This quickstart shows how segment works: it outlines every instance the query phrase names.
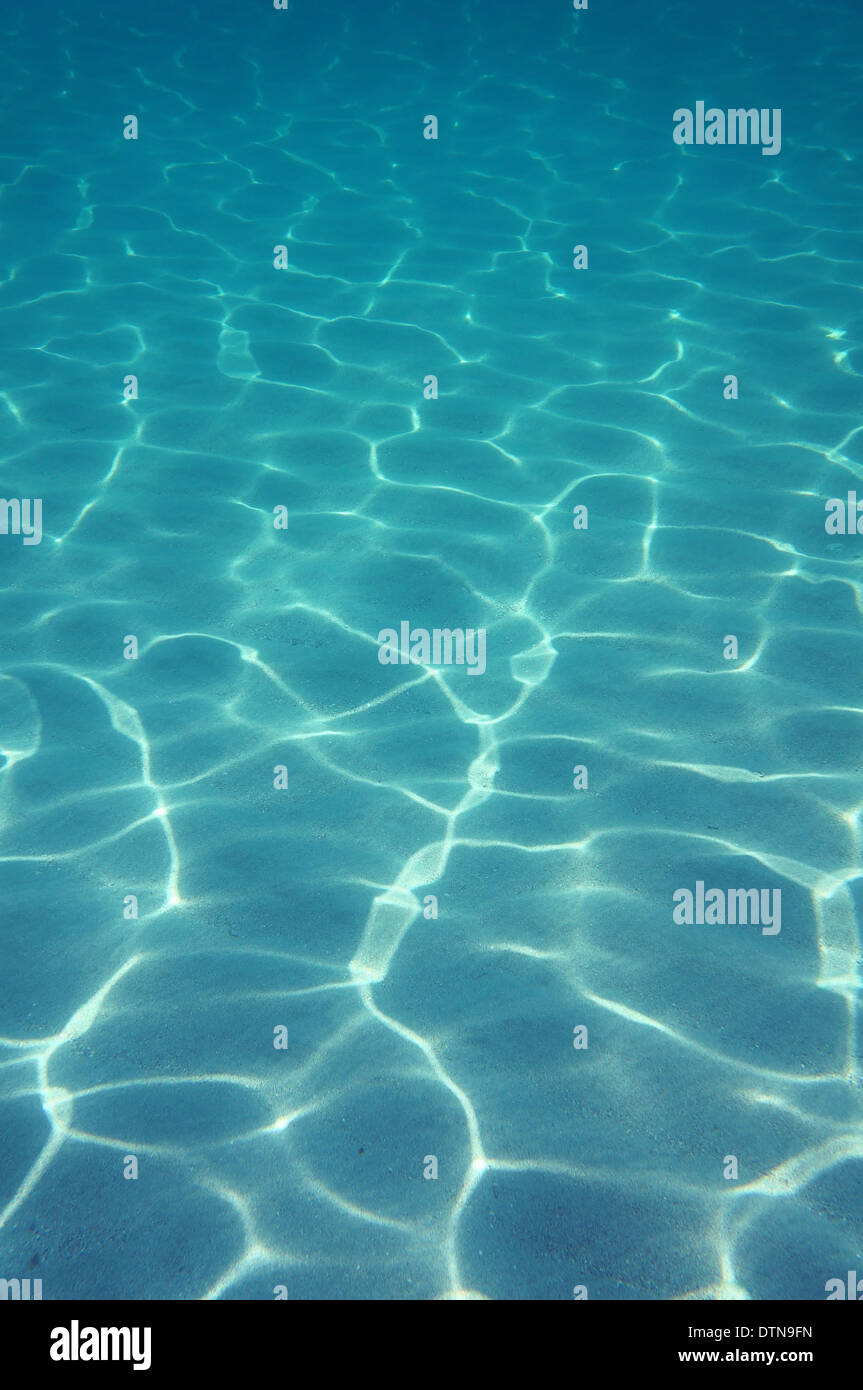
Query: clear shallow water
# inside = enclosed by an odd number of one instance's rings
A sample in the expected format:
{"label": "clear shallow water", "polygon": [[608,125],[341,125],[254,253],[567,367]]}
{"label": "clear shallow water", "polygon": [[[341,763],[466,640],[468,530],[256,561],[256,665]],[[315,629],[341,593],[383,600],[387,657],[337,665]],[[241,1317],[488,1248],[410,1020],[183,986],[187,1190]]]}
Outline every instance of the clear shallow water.
{"label": "clear shallow water", "polygon": [[[0,535],[3,961],[0,983],[0,1277],[41,1276],[45,1298],[268,1298],[283,1284],[293,1299],[568,1298],[579,1284],[595,1299],[823,1298],[825,1282],[861,1265],[861,1103],[858,1024],[861,599],[860,538],[825,534],[824,501],[861,486],[860,19],[853,5],[735,5],[693,16],[693,6],[401,5],[316,7],[293,0],[287,15],[257,4],[13,12],[0,62],[4,124],[0,173],[0,415],[3,495],[44,499],[42,544]],[[783,109],[782,151],[675,146],[671,112],[698,102]],[[375,638],[398,623],[488,630],[486,673],[381,666]],[[782,930],[674,924],[672,893],[706,885],[782,891]],[[138,375],[139,399],[121,402],[125,374]],[[739,376],[740,400],[722,399],[725,374]],[[572,246],[585,243],[590,269],[572,270]],[[589,507],[589,530],[572,529],[574,505]],[[127,113],[141,122],[137,142],[121,138]],[[725,635],[738,636],[740,660],[723,660]],[[589,788],[572,790],[574,765],[588,766]],[[138,1181],[122,1180],[125,1155],[138,1156]],[[437,142],[421,138],[428,113],[441,123]]]}

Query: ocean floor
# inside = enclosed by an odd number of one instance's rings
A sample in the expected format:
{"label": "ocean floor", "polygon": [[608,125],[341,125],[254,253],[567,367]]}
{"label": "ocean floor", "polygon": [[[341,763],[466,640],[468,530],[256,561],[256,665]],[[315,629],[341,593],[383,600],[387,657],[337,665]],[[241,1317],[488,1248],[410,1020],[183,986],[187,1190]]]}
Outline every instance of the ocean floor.
{"label": "ocean floor", "polygon": [[[0,526],[0,817],[0,1278],[41,1277],[44,1299],[824,1299],[827,1282],[863,1265],[863,1115],[859,1020],[863,713],[863,537],[825,528],[827,502],[863,492],[861,230],[861,11],[855,3],[682,5],[521,3],[218,3],[107,8],[76,0],[53,11],[12,6],[0,55]],[[673,112],[706,107],[781,110],[781,149],[674,142]],[[483,634],[483,662],[381,661],[381,632],[419,634]]]}

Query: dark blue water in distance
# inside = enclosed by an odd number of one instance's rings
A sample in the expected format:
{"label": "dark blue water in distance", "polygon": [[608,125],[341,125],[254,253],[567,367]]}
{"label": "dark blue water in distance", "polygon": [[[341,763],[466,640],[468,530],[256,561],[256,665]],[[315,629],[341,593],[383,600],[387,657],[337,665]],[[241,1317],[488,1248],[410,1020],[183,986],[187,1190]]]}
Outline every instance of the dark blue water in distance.
{"label": "dark blue water in distance", "polygon": [[[116,5],[6,5],[0,54],[0,824],[0,1278],[40,1277],[48,1299],[312,1300],[818,1300],[863,1259],[863,1114],[859,1022],[863,704],[863,539],[825,508],[863,489],[861,230],[863,14],[857,2],[589,3],[307,1]],[[782,115],[731,145],[731,110]]]}

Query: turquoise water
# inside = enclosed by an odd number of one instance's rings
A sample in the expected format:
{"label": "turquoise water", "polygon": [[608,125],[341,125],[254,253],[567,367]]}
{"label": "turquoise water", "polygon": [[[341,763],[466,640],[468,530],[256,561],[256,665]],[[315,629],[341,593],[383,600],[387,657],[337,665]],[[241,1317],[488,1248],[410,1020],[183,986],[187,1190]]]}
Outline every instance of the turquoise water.
{"label": "turquoise water", "polygon": [[[861,18],[855,4],[565,4],[213,4],[102,8],[79,1],[55,10],[11,7],[0,62],[0,420],[4,498],[42,500],[42,535],[0,534],[0,802],[3,822],[0,1011],[0,1277],[42,1277],[44,1298],[415,1299],[824,1299],[826,1281],[863,1267],[859,1038],[862,539],[825,531],[825,502],[863,488],[861,236]],[[705,104],[782,111],[782,149],[674,143],[672,115]],[[486,633],[486,668],[379,661],[380,632],[466,628]],[[674,893],[781,893],[781,928],[674,921]]]}

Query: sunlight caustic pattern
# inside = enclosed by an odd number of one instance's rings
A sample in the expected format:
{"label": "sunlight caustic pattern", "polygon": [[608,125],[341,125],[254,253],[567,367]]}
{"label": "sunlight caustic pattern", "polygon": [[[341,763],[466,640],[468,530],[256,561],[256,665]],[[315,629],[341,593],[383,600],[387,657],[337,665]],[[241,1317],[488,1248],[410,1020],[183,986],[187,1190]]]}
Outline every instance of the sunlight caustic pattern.
{"label": "sunlight caustic pattern", "polygon": [[[816,1298],[860,1256],[863,1125],[859,1035],[863,585],[858,537],[825,534],[824,502],[862,487],[859,147],[832,76],[859,72],[840,9],[822,18],[819,59],[795,103],[783,84],[783,44],[800,43],[804,12],[790,6],[770,67],[730,31],[695,42],[681,6],[625,8],[628,19],[552,6],[542,26],[518,5],[438,7],[333,5],[327,22],[293,0],[289,10],[168,7],[89,23],[75,4],[58,13],[47,50],[38,14],[17,18],[0,64],[17,138],[0,163],[3,494],[44,499],[42,544],[1,535],[0,719],[3,912],[0,996],[0,1273],[38,1271],[48,1298],[289,1298],[542,1299],[727,1299]],[[782,154],[675,146],[670,114],[731,74],[785,113]],[[461,668],[380,665],[377,632],[400,623],[487,629],[488,671],[475,681]],[[782,889],[782,930],[674,924],[672,892],[695,881]],[[724,635],[738,635],[740,660],[723,660]],[[426,112],[440,117],[439,139],[422,139]],[[725,374],[739,376],[740,400],[722,398]],[[125,113],[139,117],[139,139],[122,140]],[[589,270],[572,268],[577,244],[590,246]],[[125,1155],[138,1156],[138,1181],[122,1180]]]}

